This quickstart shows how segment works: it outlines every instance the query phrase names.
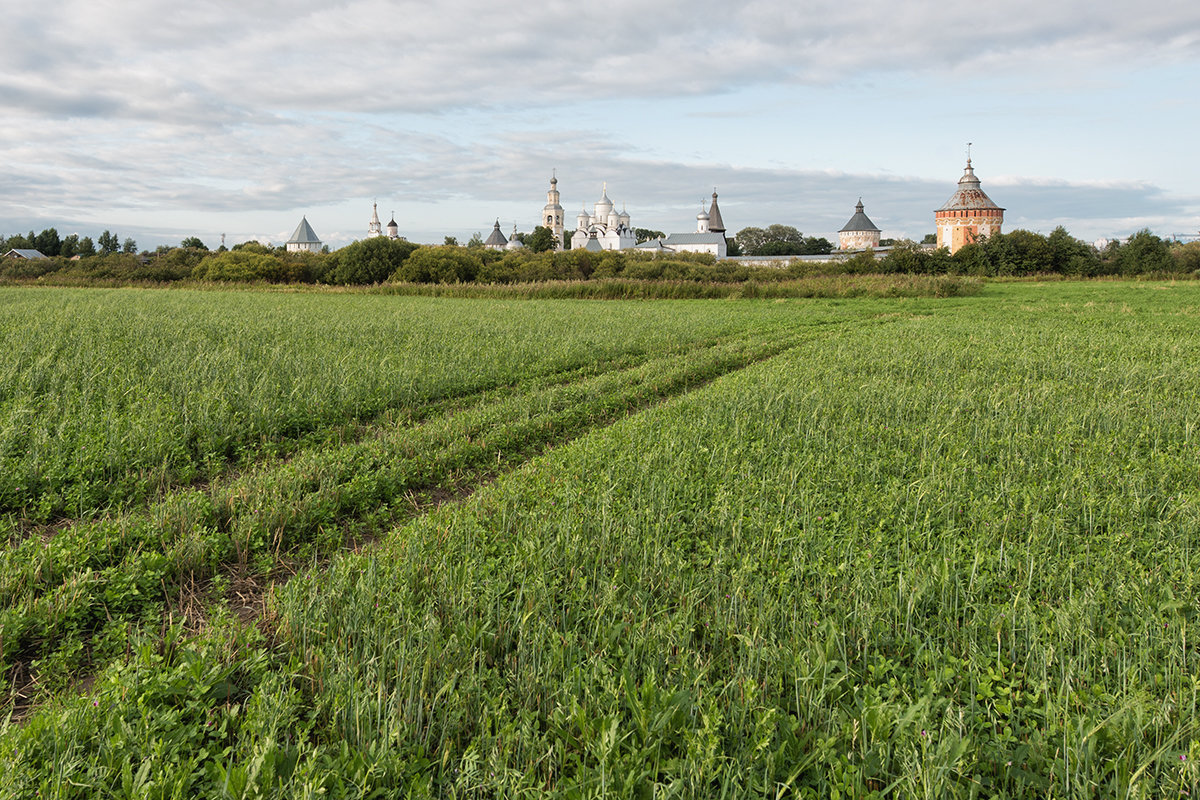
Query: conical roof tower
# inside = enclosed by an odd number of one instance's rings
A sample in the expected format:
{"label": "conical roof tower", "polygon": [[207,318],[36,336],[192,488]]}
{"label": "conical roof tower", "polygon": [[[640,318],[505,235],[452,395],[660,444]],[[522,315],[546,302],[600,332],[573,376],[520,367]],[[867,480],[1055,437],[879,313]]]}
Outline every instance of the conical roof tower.
{"label": "conical roof tower", "polygon": [[935,220],[937,227],[937,247],[948,247],[952,254],[965,245],[976,241],[981,237],[991,236],[1001,232],[1005,209],[999,206],[982,190],[980,181],[974,172],[969,152],[967,162],[956,189],[947,202],[935,211]]}

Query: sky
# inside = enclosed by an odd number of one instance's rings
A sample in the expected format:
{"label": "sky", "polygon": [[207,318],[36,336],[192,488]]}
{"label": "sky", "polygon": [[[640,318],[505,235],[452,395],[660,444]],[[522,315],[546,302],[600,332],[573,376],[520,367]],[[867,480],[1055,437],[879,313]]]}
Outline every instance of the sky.
{"label": "sky", "polygon": [[161,0],[61,0],[50,10],[32,2],[6,8],[0,68],[0,235],[44,229],[95,237],[106,228],[146,249],[196,235],[211,247],[254,239],[282,243],[305,215],[323,241],[335,248],[364,237],[374,201],[385,225],[393,211],[402,236],[421,243],[488,233],[497,219],[505,233],[537,226],[552,172],[557,175],[570,229],[581,207],[591,209],[604,187],[637,227],[687,233],[716,188],[727,230],[781,223],[834,240],[860,198],[884,237],[918,239],[934,231],[933,211],[950,197],[966,163],[967,143],[984,191],[1006,210],[1005,227],[1048,233],[1060,225],[1087,242],[1148,228],[1162,236],[1200,233],[1200,175],[1195,142],[1200,126],[1200,5],[1193,1],[1111,2],[996,0],[988,4],[879,0],[638,1],[502,3],[495,0],[165,2]]}

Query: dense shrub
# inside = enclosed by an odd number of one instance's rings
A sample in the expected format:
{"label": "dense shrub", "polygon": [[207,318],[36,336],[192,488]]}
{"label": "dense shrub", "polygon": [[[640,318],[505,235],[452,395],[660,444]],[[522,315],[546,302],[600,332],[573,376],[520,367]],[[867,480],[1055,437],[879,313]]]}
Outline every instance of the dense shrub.
{"label": "dense shrub", "polygon": [[337,251],[332,257],[330,270],[326,278],[332,284],[375,284],[384,282],[401,268],[404,263],[419,246],[403,239],[393,239],[385,237],[375,237],[357,241]]}
{"label": "dense shrub", "polygon": [[415,249],[391,275],[391,280],[418,283],[461,283],[474,281],[483,265],[483,249],[448,246],[422,247]]}

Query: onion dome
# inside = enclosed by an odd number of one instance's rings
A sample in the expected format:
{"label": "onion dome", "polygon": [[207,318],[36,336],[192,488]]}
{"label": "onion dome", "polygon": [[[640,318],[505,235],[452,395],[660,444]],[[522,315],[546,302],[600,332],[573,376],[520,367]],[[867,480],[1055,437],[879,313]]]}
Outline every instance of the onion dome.
{"label": "onion dome", "polygon": [[512,236],[508,240],[506,247],[507,250],[515,250],[524,249],[524,245],[517,237],[517,231],[516,226],[514,223]]}
{"label": "onion dome", "polygon": [[983,210],[987,209],[1003,211],[1004,209],[995,204],[980,187],[980,180],[975,176],[970,158],[968,158],[966,167],[963,175],[958,182],[958,188],[946,203],[936,211],[973,210]]}

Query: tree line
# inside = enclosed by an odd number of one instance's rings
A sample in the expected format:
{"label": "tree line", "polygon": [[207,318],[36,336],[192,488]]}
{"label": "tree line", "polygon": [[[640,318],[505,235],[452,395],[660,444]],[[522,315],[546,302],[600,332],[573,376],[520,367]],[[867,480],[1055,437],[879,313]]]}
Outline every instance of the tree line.
{"label": "tree line", "polygon": [[[76,284],[138,282],[247,282],[367,285],[389,282],[418,283],[508,283],[601,278],[727,282],[756,281],[763,283],[817,274],[949,274],[983,276],[1051,274],[1079,277],[1158,274],[1200,277],[1200,242],[1183,244],[1167,241],[1145,229],[1100,251],[1058,228],[1047,236],[1022,230],[983,238],[951,255],[946,249],[932,249],[910,241],[897,242],[882,258],[869,251],[826,262],[795,262],[785,267],[750,267],[696,253],[652,254],[633,251],[554,250],[552,238],[526,236],[529,245],[519,250],[494,251],[473,240],[463,247],[451,240],[440,246],[418,245],[405,240],[380,237],[361,240],[334,251],[322,253],[288,253],[285,247],[248,242],[210,251],[198,237],[188,237],[178,245],[138,254],[131,238],[119,247],[116,234],[106,231],[87,254],[68,237],[58,241],[58,252],[37,245],[52,243],[57,233],[2,238],[5,250],[30,244],[51,258],[34,261],[7,259],[0,263],[0,278]],[[782,244],[803,245],[808,238],[788,226],[771,226],[765,229],[745,229],[736,236],[761,255],[791,255],[770,250]]]}
{"label": "tree line", "polygon": [[135,239],[127,238],[122,242],[118,235],[106,229],[95,241],[89,236],[80,237],[77,233],[61,237],[55,227],[50,227],[36,234],[32,230],[26,235],[0,236],[0,254],[13,249],[34,249],[47,256],[70,258],[76,256],[85,257],[118,253],[136,253],[138,248]]}

